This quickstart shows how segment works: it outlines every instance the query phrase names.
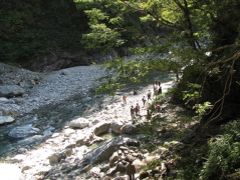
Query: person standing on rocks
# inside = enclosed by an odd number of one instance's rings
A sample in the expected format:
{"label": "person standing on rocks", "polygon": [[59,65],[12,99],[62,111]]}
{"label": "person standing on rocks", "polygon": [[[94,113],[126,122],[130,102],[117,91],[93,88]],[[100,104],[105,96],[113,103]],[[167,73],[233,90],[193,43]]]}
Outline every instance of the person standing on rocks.
{"label": "person standing on rocks", "polygon": [[130,113],[132,121],[135,117],[135,109],[132,105],[130,108]]}
{"label": "person standing on rocks", "polygon": [[149,108],[147,108],[147,112],[146,119],[150,119],[151,117],[151,112]]}
{"label": "person standing on rocks", "polygon": [[162,88],[163,87],[159,86],[158,93],[158,95],[162,94]]}
{"label": "person standing on rocks", "polygon": [[122,100],[123,98],[123,103],[126,104],[127,104],[127,96],[125,95],[123,95]]}
{"label": "person standing on rocks", "polygon": [[133,95],[137,95],[137,90],[133,90]]}
{"label": "person standing on rocks", "polygon": [[161,111],[161,107],[160,104],[156,104],[155,108],[158,113],[162,112]]}
{"label": "person standing on rocks", "polygon": [[145,96],[142,97],[143,107],[145,107],[146,101],[146,100]]}
{"label": "person standing on rocks", "polygon": [[135,110],[135,112],[136,116],[140,116],[140,107],[138,103],[136,103]]}
{"label": "person standing on rocks", "polygon": [[147,97],[148,100],[151,100],[151,92],[152,91],[148,90]]}
{"label": "person standing on rocks", "polygon": [[153,91],[155,96],[158,89],[158,86],[156,81],[153,86]]}

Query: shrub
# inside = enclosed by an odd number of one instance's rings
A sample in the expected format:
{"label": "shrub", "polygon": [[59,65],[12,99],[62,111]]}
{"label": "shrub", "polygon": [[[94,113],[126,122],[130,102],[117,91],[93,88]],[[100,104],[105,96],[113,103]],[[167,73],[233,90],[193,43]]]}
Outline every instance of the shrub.
{"label": "shrub", "polygon": [[211,139],[209,142],[209,154],[207,160],[204,165],[200,175],[201,179],[227,179],[228,176],[232,174],[237,173],[237,169],[239,169],[240,167],[240,141],[239,143],[240,135],[240,121],[238,120],[239,121],[235,121],[228,124],[224,127],[224,134],[216,138]]}

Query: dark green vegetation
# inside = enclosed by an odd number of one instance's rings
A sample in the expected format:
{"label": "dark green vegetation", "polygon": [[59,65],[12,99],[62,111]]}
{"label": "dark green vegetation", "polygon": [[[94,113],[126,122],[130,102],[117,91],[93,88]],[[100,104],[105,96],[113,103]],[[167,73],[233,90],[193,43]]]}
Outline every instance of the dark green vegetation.
{"label": "dark green vegetation", "polygon": [[82,49],[81,40],[81,33],[87,30],[87,18],[83,12],[77,11],[74,3],[70,0],[53,1],[39,0],[35,0],[31,1],[27,0],[17,0],[13,1],[0,1],[0,34],[1,32],[0,41],[0,61],[10,62],[24,63],[31,60],[36,60],[37,57],[42,57],[46,55],[67,51],[77,51]]}
{"label": "dark green vegetation", "polygon": [[[231,122],[240,116],[240,60],[239,44],[240,40],[240,0],[148,0],[144,1],[134,0],[80,0],[42,1],[38,0],[32,1],[25,0],[21,1],[0,1],[0,55],[1,61],[8,61],[18,62],[33,61],[37,57],[64,52],[105,53],[116,50],[121,54],[152,55],[147,58],[135,58],[135,62],[121,59],[107,63],[108,69],[112,71],[114,76],[108,79],[106,83],[97,92],[113,92],[130,84],[137,84],[145,81],[157,71],[173,71],[177,76],[182,75],[177,86],[173,91],[173,100],[184,105],[188,109],[195,111],[199,124],[195,135],[190,139],[189,148],[186,148],[186,154],[180,151],[179,156],[183,158],[176,167],[184,166],[181,178],[186,179],[239,179],[239,122]],[[154,128],[162,125],[157,123],[149,126],[150,130],[146,129],[147,133],[151,132]],[[218,129],[228,123],[223,132]],[[210,138],[209,145],[205,146]],[[223,133],[217,138],[218,133]]]}

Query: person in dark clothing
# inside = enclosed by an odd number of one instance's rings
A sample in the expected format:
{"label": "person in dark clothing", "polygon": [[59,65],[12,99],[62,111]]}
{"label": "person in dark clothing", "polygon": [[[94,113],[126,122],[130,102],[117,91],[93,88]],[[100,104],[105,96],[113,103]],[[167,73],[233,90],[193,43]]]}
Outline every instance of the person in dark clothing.
{"label": "person in dark clothing", "polygon": [[162,94],[162,87],[160,86],[159,85],[158,94]]}
{"label": "person in dark clothing", "polygon": [[133,95],[137,95],[137,90],[133,90]]}
{"label": "person in dark clothing", "polygon": [[140,114],[140,107],[138,103],[136,103],[135,109],[135,113],[138,117]]}
{"label": "person in dark clothing", "polygon": [[151,92],[152,91],[148,90],[147,97],[148,100],[151,100]]}
{"label": "person in dark clothing", "polygon": [[132,106],[131,105],[130,110],[131,118],[134,119],[135,117],[135,108]]}
{"label": "person in dark clothing", "polygon": [[144,107],[146,103],[146,99],[144,95],[142,98],[143,105]]}
{"label": "person in dark clothing", "polygon": [[148,107],[147,111],[147,115],[146,118],[149,119],[151,118],[151,111]]}

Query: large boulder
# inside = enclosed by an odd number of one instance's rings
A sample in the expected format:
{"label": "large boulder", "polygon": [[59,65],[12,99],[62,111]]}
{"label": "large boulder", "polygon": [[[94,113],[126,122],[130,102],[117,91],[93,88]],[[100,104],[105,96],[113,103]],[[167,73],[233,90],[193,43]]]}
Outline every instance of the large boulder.
{"label": "large boulder", "polygon": [[12,117],[10,116],[0,116],[0,125],[13,122],[14,121],[16,120]]}
{"label": "large boulder", "polygon": [[72,120],[69,124],[69,127],[73,128],[77,128],[81,129],[89,126],[89,123],[87,119],[83,118],[80,118]]}
{"label": "large boulder", "polygon": [[135,134],[136,130],[136,126],[131,124],[127,124],[123,126],[122,125],[121,129],[120,129],[122,134],[127,134],[131,135]]}
{"label": "large boulder", "polygon": [[10,137],[18,139],[24,138],[38,134],[40,131],[40,129],[33,127],[32,126],[30,123],[29,125],[27,125],[16,127],[11,130],[10,131],[8,134]]}
{"label": "large boulder", "polygon": [[110,124],[111,123],[105,122],[103,123],[101,123],[96,126],[94,130],[94,134],[97,136],[108,133],[109,132]]}
{"label": "large boulder", "polygon": [[115,162],[119,160],[120,158],[117,152],[114,152],[110,158],[109,159],[109,164],[112,168],[113,167]]}
{"label": "large boulder", "polygon": [[21,172],[21,170],[17,165],[13,164],[0,163],[0,169],[1,179],[4,180],[23,180],[23,176]]}
{"label": "large boulder", "polygon": [[119,122],[113,122],[110,127],[111,131],[116,134],[121,134],[122,132],[121,133],[121,128],[123,125],[123,123]]}
{"label": "large boulder", "polygon": [[6,98],[4,97],[0,97],[0,103],[4,104],[9,103],[14,103],[14,101]]}
{"label": "large boulder", "polygon": [[25,92],[25,90],[21,87],[17,85],[1,85],[0,88],[0,97],[5,97],[10,98],[18,96],[22,96]]}

